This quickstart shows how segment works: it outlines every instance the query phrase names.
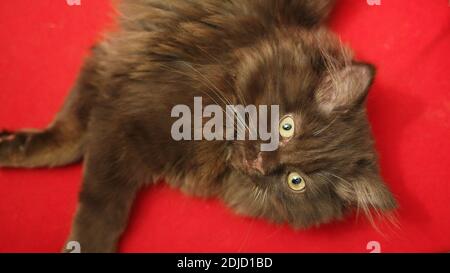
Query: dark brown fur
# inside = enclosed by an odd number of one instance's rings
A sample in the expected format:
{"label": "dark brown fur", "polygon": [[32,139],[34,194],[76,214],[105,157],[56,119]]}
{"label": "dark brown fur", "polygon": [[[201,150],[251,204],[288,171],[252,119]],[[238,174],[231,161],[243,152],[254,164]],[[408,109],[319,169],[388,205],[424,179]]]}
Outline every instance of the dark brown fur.
{"label": "dark brown fur", "polygon": [[[70,240],[80,241],[83,252],[113,252],[124,229],[135,194],[147,182],[157,182],[160,178],[190,194],[202,196],[218,196],[239,213],[268,219],[275,222],[286,222],[295,227],[308,227],[340,218],[353,207],[361,208],[370,216],[370,210],[386,211],[395,208],[395,201],[379,176],[377,162],[364,107],[365,98],[374,75],[373,66],[352,61],[351,54],[322,24],[331,9],[332,1],[280,0],[216,1],[210,0],[125,0],[120,8],[120,29],[95,47],[65,105],[48,129],[34,132],[3,132],[0,136],[0,167],[55,167],[75,162],[84,157],[84,178]],[[295,120],[296,130],[293,139],[285,140],[277,151],[260,153],[257,148],[258,141],[174,141],[169,132],[174,119],[170,115],[171,108],[178,104],[193,105],[193,96],[202,96],[205,104],[280,104],[280,115],[291,114]],[[307,190],[303,193],[292,192],[286,185],[286,175],[292,171],[300,173],[307,182]]]}

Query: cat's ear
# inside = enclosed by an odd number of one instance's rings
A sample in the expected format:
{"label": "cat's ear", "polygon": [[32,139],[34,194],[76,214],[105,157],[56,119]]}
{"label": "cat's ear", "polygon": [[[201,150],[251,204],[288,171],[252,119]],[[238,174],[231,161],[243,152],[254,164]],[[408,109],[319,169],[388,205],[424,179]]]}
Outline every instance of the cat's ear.
{"label": "cat's ear", "polygon": [[339,70],[325,76],[320,83],[316,93],[316,100],[321,110],[325,113],[330,113],[335,110],[348,109],[359,105],[364,102],[375,75],[375,67],[371,64],[355,62]]}
{"label": "cat's ear", "polygon": [[361,177],[350,182],[341,181],[336,186],[336,192],[342,199],[346,201],[352,206],[363,210],[368,215],[370,215],[370,211],[373,210],[386,212],[395,209],[397,205],[396,201],[390,191],[378,175],[371,175],[367,176]]}

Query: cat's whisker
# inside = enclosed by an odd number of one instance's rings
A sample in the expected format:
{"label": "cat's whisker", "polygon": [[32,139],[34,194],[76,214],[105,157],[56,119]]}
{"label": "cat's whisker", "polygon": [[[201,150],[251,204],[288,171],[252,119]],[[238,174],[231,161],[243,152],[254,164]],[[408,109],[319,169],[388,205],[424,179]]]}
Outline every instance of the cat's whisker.
{"label": "cat's whisker", "polygon": [[[232,84],[227,80],[225,80],[225,81],[229,87],[233,90],[236,90],[237,99],[245,106],[247,105],[247,103],[245,99],[242,91],[239,86],[234,85]],[[212,55],[200,46],[195,46],[200,50],[211,60],[217,63],[218,64],[223,65],[221,61],[217,58]]]}
{"label": "cat's whisker", "polygon": [[255,203],[258,201],[259,189],[255,184],[253,187],[253,199]]}
{"label": "cat's whisker", "polygon": [[178,61],[181,63],[185,65],[196,73],[208,83],[215,91],[217,96],[222,99],[225,103],[225,104],[232,105],[232,102],[222,94],[224,92],[218,88],[211,80],[206,77],[197,69],[191,64],[187,62],[183,61]]}
{"label": "cat's whisker", "polygon": [[323,172],[326,173],[340,180],[349,184],[350,186],[351,184],[352,183],[347,180],[333,173],[332,173],[325,171]]}
{"label": "cat's whisker", "polygon": [[[382,215],[379,209],[373,206],[369,208],[369,203],[367,202],[361,202],[359,197],[357,196],[356,195],[357,200],[356,201],[356,213],[357,217],[360,213],[360,210],[362,210],[372,226],[376,229],[378,229],[375,223],[374,217],[373,214],[374,213],[379,217],[383,216]],[[351,187],[352,183],[345,179],[335,174],[329,172],[325,172],[332,176],[337,178],[346,183],[348,183],[347,185]]]}
{"label": "cat's whisker", "polygon": [[261,203],[265,204],[266,202],[267,197],[268,193],[268,187],[266,187],[264,191],[263,200],[263,202]]}
{"label": "cat's whisker", "polygon": [[[166,65],[160,64],[160,67],[166,68],[166,71],[172,72],[188,77],[192,78],[191,75],[180,70],[173,69],[172,67]],[[218,105],[220,104],[208,93],[203,90],[200,90],[203,94],[207,95],[211,100]],[[200,80],[196,78],[194,78],[204,85],[209,89],[212,91],[214,91],[215,90],[211,90],[209,86],[208,86],[203,82]],[[224,113],[226,112],[222,109],[222,110]]]}
{"label": "cat's whisker", "polygon": [[330,55],[327,51],[326,49],[325,49],[321,46],[319,46],[319,51],[321,54],[325,62],[325,67],[331,80],[331,83],[336,91],[338,88],[338,81],[335,75],[336,71],[337,73],[337,68],[335,65],[335,58]]}
{"label": "cat's whisker", "polygon": [[[161,64],[160,65],[160,66],[166,68],[168,72],[169,71],[172,72],[177,73],[184,76],[190,77],[191,75],[182,71],[174,69],[169,66]],[[209,97],[215,104],[220,105],[217,101],[216,99],[215,99],[208,93],[203,90],[200,89],[201,92]],[[215,94],[217,95],[211,87],[210,87],[200,79],[196,78],[194,78],[204,85],[211,91]],[[235,119],[234,118],[233,116],[229,116],[231,115],[221,107],[222,112],[229,118]],[[237,124],[234,124],[234,129],[237,130]],[[226,102],[222,100],[222,103],[226,103]]]}
{"label": "cat's whisker", "polygon": [[[225,104],[226,105],[233,105],[226,97],[221,94],[222,91],[219,89],[207,78],[199,71],[194,67],[190,64],[186,62],[182,61],[180,62],[184,64],[195,72],[206,81],[207,81],[214,90],[210,90],[213,91]],[[243,121],[239,115],[236,115],[236,120],[246,129],[250,131],[250,129],[247,125],[245,121]]]}
{"label": "cat's whisker", "polygon": [[[225,96],[221,94],[221,90],[216,86],[199,71],[196,69],[190,64],[186,62],[181,62],[195,72],[207,82],[201,80],[196,78],[200,82],[204,84],[211,91],[226,105],[227,104],[232,105],[232,104]],[[236,121],[247,130],[250,132],[251,131],[245,120],[241,120],[243,119],[238,115],[236,115]],[[235,119],[228,113],[222,109],[222,110],[226,115],[228,118]],[[246,104],[245,99],[241,96],[239,96],[241,101],[242,99],[245,107]],[[210,95],[205,92],[202,92],[208,95],[216,104],[218,104]],[[182,74],[186,76],[189,76],[189,74],[178,71]],[[239,129],[237,128],[238,124],[234,124],[235,130]],[[232,87],[230,83],[227,80],[228,86]],[[251,115],[249,119],[250,124],[252,121]],[[210,55],[209,56],[210,58],[214,58]],[[202,49],[198,47],[198,48],[202,50]]]}
{"label": "cat's whisker", "polygon": [[317,175],[322,177],[329,182],[332,183],[332,179],[331,181],[326,175],[319,173],[317,173]]}
{"label": "cat's whisker", "polygon": [[344,45],[344,44],[341,38],[339,36],[338,40],[339,38],[340,55],[344,57],[344,64],[345,66],[349,66],[351,65],[351,61],[352,57],[350,53]]}
{"label": "cat's whisker", "polygon": [[333,120],[321,129],[313,133],[314,136],[318,136],[319,135],[331,127],[337,119],[337,118],[336,116]]}

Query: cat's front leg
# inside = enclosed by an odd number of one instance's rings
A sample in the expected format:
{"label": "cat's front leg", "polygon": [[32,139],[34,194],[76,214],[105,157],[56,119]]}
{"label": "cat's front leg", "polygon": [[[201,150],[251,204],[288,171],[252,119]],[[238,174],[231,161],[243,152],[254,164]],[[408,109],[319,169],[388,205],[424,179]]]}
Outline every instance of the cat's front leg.
{"label": "cat's front leg", "polygon": [[137,166],[129,166],[133,162],[118,153],[113,146],[108,149],[102,150],[97,149],[88,154],[86,158],[83,183],[79,198],[79,202],[71,233],[67,242],[75,241],[80,245],[82,253],[105,252],[115,252],[121,235],[126,227],[128,220],[129,212],[132,206],[139,183],[136,172],[131,171]]}

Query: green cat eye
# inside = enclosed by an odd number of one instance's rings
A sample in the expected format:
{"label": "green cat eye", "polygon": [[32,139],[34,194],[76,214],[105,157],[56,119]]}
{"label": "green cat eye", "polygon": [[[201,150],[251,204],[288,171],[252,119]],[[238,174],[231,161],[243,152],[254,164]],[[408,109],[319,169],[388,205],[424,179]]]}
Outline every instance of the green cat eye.
{"label": "green cat eye", "polygon": [[306,188],[306,183],[304,179],[296,172],[292,172],[288,175],[287,179],[287,183],[290,189],[296,192],[304,192]]}
{"label": "green cat eye", "polygon": [[294,121],[292,117],[291,116],[287,116],[281,120],[280,125],[279,131],[281,136],[284,138],[289,138],[293,136],[294,135],[295,127]]}

